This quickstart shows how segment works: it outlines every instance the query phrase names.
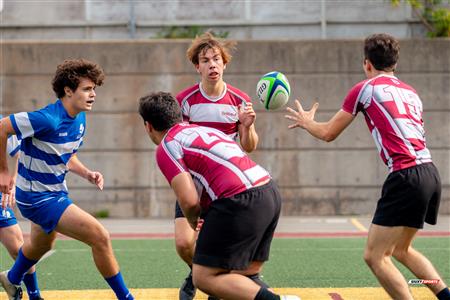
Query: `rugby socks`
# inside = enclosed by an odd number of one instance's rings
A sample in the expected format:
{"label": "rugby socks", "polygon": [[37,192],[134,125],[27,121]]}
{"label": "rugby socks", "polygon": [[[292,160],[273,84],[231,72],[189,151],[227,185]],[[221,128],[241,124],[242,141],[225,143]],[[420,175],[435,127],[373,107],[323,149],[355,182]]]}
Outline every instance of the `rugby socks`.
{"label": "rugby socks", "polygon": [[280,300],[280,296],[275,294],[271,292],[267,289],[263,287],[261,287],[261,288],[258,292],[254,300]]}
{"label": "rugby socks", "polygon": [[37,263],[37,261],[35,260],[31,260],[25,257],[22,251],[22,247],[21,249],[20,247],[18,255],[12,268],[9,270],[7,275],[8,279],[12,284],[16,285],[20,285],[20,284],[23,279],[25,274],[31,267]]}
{"label": "rugby socks", "polygon": [[40,299],[40,291],[38,287],[38,283],[37,279],[36,272],[31,273],[33,274],[25,274],[23,281],[27,289],[27,293],[29,297],[30,300],[39,299]]}
{"label": "rugby socks", "polygon": [[116,295],[119,300],[134,300],[134,298],[126,286],[122,276],[120,272],[115,275],[111,277],[105,279],[109,285]]}
{"label": "rugby socks", "polygon": [[450,300],[450,291],[448,287],[446,287],[437,294],[436,293],[436,297],[440,300]]}
{"label": "rugby socks", "polygon": [[245,276],[247,277],[253,281],[261,287],[268,289],[269,287],[266,283],[262,281],[259,275],[261,274],[257,273],[252,275],[249,275]]}

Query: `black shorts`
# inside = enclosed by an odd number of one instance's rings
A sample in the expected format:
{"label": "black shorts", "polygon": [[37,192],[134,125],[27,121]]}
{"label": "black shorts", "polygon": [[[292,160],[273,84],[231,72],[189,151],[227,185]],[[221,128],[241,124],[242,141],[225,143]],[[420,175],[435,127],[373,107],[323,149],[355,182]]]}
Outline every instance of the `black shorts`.
{"label": "black shorts", "polygon": [[[186,218],[179,204],[178,200],[176,200],[175,211],[175,219],[180,218]],[[204,218],[206,212],[202,207],[201,215],[200,213],[200,218]]]}
{"label": "black shorts", "polygon": [[178,218],[185,218],[184,214],[179,204],[178,200],[176,200],[175,211],[175,219]]}
{"label": "black shorts", "polygon": [[270,247],[274,232],[278,222],[281,208],[281,197],[275,183],[271,181],[265,185],[253,188],[229,198],[224,198],[213,201],[206,215],[205,220],[197,240],[193,263],[209,267],[231,270],[245,270],[252,261],[267,261],[269,257]]}
{"label": "black shorts", "polygon": [[404,226],[416,228],[423,228],[424,222],[432,225],[436,225],[440,201],[441,191],[441,185],[439,173],[434,164],[430,163],[423,164],[391,173],[387,178],[382,189],[382,195],[378,203],[372,222],[374,224],[385,226]]}

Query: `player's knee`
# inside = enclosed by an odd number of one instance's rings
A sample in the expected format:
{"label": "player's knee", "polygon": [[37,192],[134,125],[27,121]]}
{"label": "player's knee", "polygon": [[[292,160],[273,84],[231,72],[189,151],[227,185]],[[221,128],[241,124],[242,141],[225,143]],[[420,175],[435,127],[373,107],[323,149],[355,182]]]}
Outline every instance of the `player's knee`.
{"label": "player's knee", "polygon": [[193,251],[194,245],[193,241],[185,237],[177,237],[175,240],[175,244],[177,252],[180,253],[187,253]]}
{"label": "player's knee", "polygon": [[106,248],[110,247],[111,241],[110,235],[108,231],[104,228],[103,227],[99,227],[98,229],[97,227],[96,233],[97,234],[93,235],[92,245],[95,247],[100,248]]}
{"label": "player's knee", "polygon": [[208,277],[203,274],[201,275],[193,273],[193,280],[194,286],[206,293],[209,294],[211,293],[210,289],[211,285],[209,282]]}
{"label": "player's knee", "polygon": [[54,240],[53,242],[47,243],[32,243],[28,245],[27,250],[28,253],[32,253],[35,256],[40,257],[42,256],[53,248],[54,244]]}
{"label": "player's knee", "polygon": [[376,261],[375,256],[374,258],[373,252],[370,251],[366,249],[363,256],[364,260],[369,267],[373,267],[371,266],[375,265]]}
{"label": "player's knee", "polygon": [[364,253],[364,260],[368,266],[372,269],[377,269],[380,267],[385,263],[391,260],[392,252],[392,251],[379,252],[375,251],[371,251],[366,249]]}
{"label": "player's knee", "polygon": [[20,248],[18,246],[17,248],[9,249],[7,249],[11,257],[14,261],[17,258],[18,254]]}

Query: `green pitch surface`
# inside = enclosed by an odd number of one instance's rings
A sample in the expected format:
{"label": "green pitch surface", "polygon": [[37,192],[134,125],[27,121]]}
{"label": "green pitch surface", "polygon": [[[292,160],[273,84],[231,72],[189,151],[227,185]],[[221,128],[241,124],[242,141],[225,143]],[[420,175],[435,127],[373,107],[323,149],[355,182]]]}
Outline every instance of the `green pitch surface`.
{"label": "green pitch surface", "polygon": [[[375,287],[380,286],[365,264],[362,257],[365,242],[365,238],[327,238],[323,239],[308,238],[304,239],[275,239],[272,245],[271,260],[266,264],[263,274],[264,281],[274,287],[304,288],[347,287]],[[127,284],[131,288],[178,288],[188,272],[187,268],[181,261],[176,254],[173,240],[113,240],[113,246]],[[107,285],[95,268],[89,248],[81,243],[71,240],[58,240],[53,253],[38,264],[38,273],[41,290],[57,290],[108,289]],[[450,282],[450,237],[423,237],[415,239],[414,246],[431,260],[446,282]],[[0,270],[8,269],[13,263],[2,246],[0,249]],[[415,276],[401,266],[400,268],[406,279],[415,279]]]}

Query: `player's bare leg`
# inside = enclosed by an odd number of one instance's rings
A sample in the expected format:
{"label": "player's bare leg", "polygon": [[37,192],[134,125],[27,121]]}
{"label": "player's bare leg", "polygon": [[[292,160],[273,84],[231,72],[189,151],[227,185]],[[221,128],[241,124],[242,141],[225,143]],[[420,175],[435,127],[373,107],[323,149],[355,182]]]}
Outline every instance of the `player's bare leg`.
{"label": "player's bare leg", "polygon": [[380,283],[386,291],[393,299],[400,300],[411,300],[413,299],[407,283],[403,276],[393,263],[391,258],[397,242],[402,237],[403,227],[389,227],[372,224],[369,230],[368,239],[364,255],[364,259]]}
{"label": "player's bare leg", "polygon": [[20,228],[17,224],[11,226],[0,228],[0,243],[3,244],[12,258],[15,259],[18,253],[18,251],[23,244],[22,232],[21,232]]}
{"label": "player's bare leg", "polygon": [[428,288],[435,294],[443,290],[446,286],[441,277],[436,270],[430,261],[426,257],[416,250],[411,246],[413,240],[418,230],[419,229],[407,227],[403,227],[403,233],[397,242],[394,250],[393,255],[397,260],[408,268],[415,275],[417,279],[436,279],[440,281],[432,284],[427,284]]}
{"label": "player's bare leg", "polygon": [[[0,243],[4,245],[11,257],[15,260],[18,254],[19,250],[24,243],[23,239],[23,235],[19,225],[15,224],[17,225],[7,226],[9,227],[0,228]],[[35,267],[33,266],[28,273],[31,274],[35,272]]]}
{"label": "player's bare leg", "polygon": [[91,247],[94,261],[100,273],[106,278],[113,276],[119,272],[118,264],[113,253],[111,242],[109,234],[103,226],[92,216],[75,205],[72,204],[66,209],[58,223],[55,231],[85,243]]}
{"label": "player's bare leg", "polygon": [[[176,250],[178,254],[189,267],[192,268],[192,260],[194,255],[195,247],[195,242],[197,238],[197,232],[192,229],[188,222],[186,218],[180,217],[175,219],[175,242]],[[193,283],[192,276],[192,271],[190,270],[189,274],[185,279],[179,290],[179,300],[189,300],[194,299],[196,293],[196,289]]]}
{"label": "player's bare leg", "polygon": [[212,268],[194,264],[193,266],[194,284],[201,290],[209,295],[213,295],[225,299],[231,299],[253,300],[257,294],[260,288],[258,285],[244,275],[230,273],[226,270],[216,268]]}
{"label": "player's bare leg", "polygon": [[175,242],[176,250],[178,254],[183,260],[187,264],[191,267],[195,248],[195,242],[197,237],[197,233],[191,227],[188,222],[186,218],[175,218]]}
{"label": "player's bare leg", "polygon": [[99,271],[115,293],[118,299],[134,299],[127,287],[120,272],[118,263],[114,255],[111,242],[110,235],[100,222],[92,216],[72,203],[64,212],[56,227],[56,231],[85,243],[91,247],[93,258],[96,266]]}

